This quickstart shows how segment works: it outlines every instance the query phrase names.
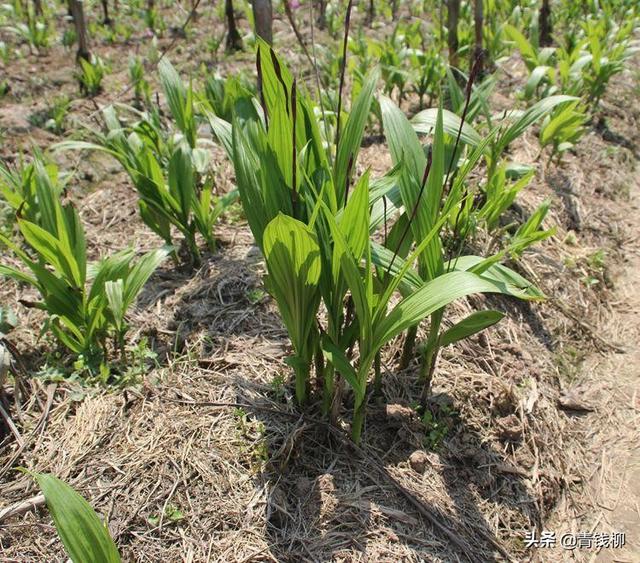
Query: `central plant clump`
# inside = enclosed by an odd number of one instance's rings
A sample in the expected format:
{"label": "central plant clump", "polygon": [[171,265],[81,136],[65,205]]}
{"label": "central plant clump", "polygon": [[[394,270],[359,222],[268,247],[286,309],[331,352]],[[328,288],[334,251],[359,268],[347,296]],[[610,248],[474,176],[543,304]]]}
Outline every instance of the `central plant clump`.
{"label": "central plant clump", "polygon": [[[509,247],[487,257],[461,255],[477,215],[489,212],[477,207],[464,179],[483,157],[493,169],[505,146],[548,109],[534,106],[501,134],[494,129],[484,139],[463,121],[471,96],[472,77],[467,88],[467,99],[462,118],[441,109],[426,114],[421,123],[431,134],[431,146],[423,147],[413,126],[389,98],[380,98],[380,111],[394,166],[383,178],[371,179],[368,171],[356,178],[356,163],[379,75],[375,70],[367,76],[347,116],[339,114],[331,140],[325,123],[318,119],[311,97],[298,89],[294,78],[269,45],[258,44],[259,101],[240,91],[233,101],[232,126],[215,116],[209,120],[233,162],[240,196],[252,232],[265,258],[268,272],[265,285],[276,300],[294,350],[288,361],[295,373],[297,401],[303,405],[308,399],[312,366],[322,383],[324,411],[328,414],[340,400],[344,380],[354,393],[353,439],[359,442],[364,422],[370,372],[375,365],[374,390],[380,391],[380,352],[391,341],[406,330],[410,355],[416,327],[424,319],[429,319],[429,338],[421,345],[423,397],[426,401],[439,349],[471,335],[499,321],[503,315],[497,311],[478,311],[445,331],[442,326],[448,304],[472,293],[500,293],[523,299],[539,299],[543,295],[521,276],[498,263],[509,252],[516,252],[549,234],[539,229],[546,207],[512,237]],[[495,199],[489,193],[484,202],[494,208],[504,193],[497,189]],[[382,224],[385,234],[383,243],[375,242]],[[328,312],[322,321],[318,313],[321,302]],[[563,97],[555,97],[549,107],[567,100]],[[402,298],[392,306],[395,294]]]}

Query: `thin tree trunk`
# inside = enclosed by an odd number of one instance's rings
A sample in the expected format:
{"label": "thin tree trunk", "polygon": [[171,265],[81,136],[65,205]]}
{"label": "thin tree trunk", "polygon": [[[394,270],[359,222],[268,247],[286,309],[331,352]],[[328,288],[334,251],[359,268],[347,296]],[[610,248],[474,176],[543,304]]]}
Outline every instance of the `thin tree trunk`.
{"label": "thin tree trunk", "polygon": [[326,16],[327,0],[314,0],[317,5],[318,12],[316,22],[317,26],[321,29],[326,29]]}
{"label": "thin tree trunk", "polygon": [[106,25],[111,25],[112,22],[109,16],[109,11],[108,0],[101,0],[101,2],[103,10],[103,24]]}
{"label": "thin tree trunk", "polygon": [[233,0],[225,0],[225,15],[227,26],[226,51],[229,52],[242,50],[243,46],[242,39],[238,31],[235,18],[235,14],[233,4]]}
{"label": "thin tree trunk", "polygon": [[82,58],[88,61],[92,58],[89,49],[89,41],[84,12],[84,4],[83,0],[69,0],[72,12],[76,33],[78,43],[78,47],[76,57],[78,59]]}
{"label": "thin tree trunk", "polygon": [[253,10],[255,25],[255,30],[256,36],[260,37],[269,44],[272,44],[272,7],[271,0],[253,0]]}
{"label": "thin tree trunk", "polygon": [[367,19],[367,24],[370,28],[372,26],[375,18],[376,13],[375,10],[375,0],[369,0],[369,3]]}
{"label": "thin tree trunk", "polygon": [[453,67],[458,67],[458,48],[459,44],[458,39],[458,24],[460,4],[460,0],[447,0],[448,11],[447,20],[447,24],[448,32],[447,36],[449,53],[449,64]]}
{"label": "thin tree trunk", "polygon": [[552,42],[551,34],[552,30],[551,13],[550,0],[543,0],[542,3],[539,14],[540,42],[540,46],[550,46]]}
{"label": "thin tree trunk", "polygon": [[478,67],[477,67],[479,76],[483,76],[484,68],[483,29],[483,0],[475,0],[474,7],[474,20],[475,44],[472,58],[470,61],[469,69],[473,68],[476,60]]}
{"label": "thin tree trunk", "polygon": [[36,16],[43,16],[42,0],[34,0],[34,12]]}

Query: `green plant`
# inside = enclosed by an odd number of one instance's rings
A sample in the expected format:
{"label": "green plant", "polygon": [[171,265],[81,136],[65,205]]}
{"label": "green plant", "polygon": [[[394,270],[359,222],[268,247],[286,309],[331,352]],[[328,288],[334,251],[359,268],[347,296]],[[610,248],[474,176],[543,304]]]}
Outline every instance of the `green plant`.
{"label": "green plant", "polygon": [[197,137],[197,130],[196,113],[194,103],[194,95],[191,85],[186,87],[179,75],[167,57],[164,57],[158,64],[159,79],[170,111],[177,128],[184,136],[187,142],[192,149],[196,147]]}
{"label": "green plant", "polygon": [[457,414],[449,407],[445,405],[440,407],[436,416],[431,410],[425,409],[421,419],[426,431],[425,442],[425,446],[430,450],[437,450],[449,433],[450,427],[447,421]]}
{"label": "green plant", "polygon": [[12,26],[8,26],[7,30],[14,33],[19,36],[28,43],[30,51],[35,49],[36,53],[40,49],[46,48],[49,43],[49,37],[50,31],[46,21],[29,13],[27,17],[27,22],[19,22]]}
{"label": "green plant", "polygon": [[[125,336],[128,329],[126,314],[147,281],[168,253],[168,249],[154,250],[134,263],[134,250],[125,250],[92,264],[87,263],[87,252],[84,232],[77,212],[71,204],[62,205],[56,191],[47,189],[49,185],[48,176],[41,163],[35,162],[35,173],[39,179],[35,186],[35,198],[29,203],[25,200],[18,209],[17,222],[27,250],[0,234],[0,240],[23,264],[27,271],[0,264],[0,272],[20,283],[26,283],[38,291],[41,300],[37,302],[22,301],[24,305],[44,310],[49,315],[42,331],[50,330],[59,341],[74,354],[83,357],[87,366],[93,369],[104,363],[108,356],[107,341],[111,339],[116,343],[123,358],[125,354]],[[28,216],[21,214],[26,204]]]}
{"label": "green plant", "polygon": [[98,57],[92,56],[91,60],[87,60],[79,57],[80,71],[76,73],[76,77],[79,83],[81,93],[88,97],[93,97],[99,94],[102,90],[102,81],[106,72],[106,68],[102,60]]}
{"label": "green plant", "polygon": [[379,61],[385,93],[390,96],[396,90],[397,94],[398,103],[402,103],[405,97],[410,76],[409,72],[404,65],[404,60],[408,55],[404,41],[405,39],[402,26],[399,24],[394,29],[391,35],[387,38],[383,40],[371,40],[373,48],[372,53],[375,59]]}
{"label": "green plant", "polygon": [[10,52],[8,47],[4,41],[0,41],[0,61],[2,61],[4,65],[8,64],[10,56]]}
{"label": "green plant", "polygon": [[507,165],[503,163],[499,165],[492,176],[488,180],[482,191],[485,197],[485,203],[478,209],[478,214],[481,220],[485,223],[487,232],[490,232],[496,229],[505,212],[514,202],[519,192],[529,184],[534,174],[534,170],[528,171],[521,177],[512,182],[509,182],[507,172]]}
{"label": "green plant", "polygon": [[411,66],[411,83],[413,91],[418,95],[421,110],[425,105],[425,95],[427,97],[426,105],[431,105],[433,99],[438,93],[436,89],[445,74],[445,62],[436,47],[432,45],[427,49],[413,48],[408,50],[409,59]]}
{"label": "green plant", "polygon": [[0,163],[0,193],[7,204],[14,212],[14,216],[19,212],[21,217],[38,224],[44,220],[41,209],[40,198],[59,198],[63,192],[64,184],[59,177],[58,168],[52,163],[45,163],[43,155],[36,149],[34,149],[34,161],[28,164],[22,163],[13,170]]}
{"label": "green plant", "polygon": [[540,130],[539,137],[541,148],[551,145],[552,149],[548,160],[551,160],[556,154],[560,158],[563,152],[572,149],[582,136],[585,130],[584,126],[587,120],[586,114],[577,101],[557,108],[543,120]]}
{"label": "green plant", "polygon": [[134,88],[134,98],[136,106],[140,108],[150,104],[151,92],[150,86],[145,77],[145,72],[142,60],[138,57],[130,57],[128,65],[129,75],[130,81]]}
{"label": "green plant", "polygon": [[62,96],[54,99],[52,104],[42,111],[36,112],[29,117],[30,122],[36,126],[45,128],[56,134],[62,134],[65,130],[65,123],[70,103],[69,97]]}
{"label": "green plant", "polygon": [[77,41],[77,37],[76,32],[74,28],[67,28],[63,33],[61,40],[61,42],[64,48],[70,50]]}
{"label": "green plant", "polygon": [[28,472],[35,480],[42,491],[59,536],[72,563],[82,563],[90,561],[97,563],[119,563],[121,559],[116,546],[109,533],[107,526],[100,519],[89,503],[71,487],[52,475],[33,472]]}
{"label": "green plant", "polygon": [[533,42],[528,40],[521,31],[514,26],[509,24],[505,24],[503,30],[507,37],[513,41],[519,50],[522,58],[530,74],[523,92],[524,99],[531,99],[535,93],[539,90],[542,85],[550,85],[551,81],[550,75],[553,64],[553,60],[556,50],[554,47],[545,47],[541,48]]}
{"label": "green plant", "polygon": [[[258,55],[262,112],[244,98],[236,100],[232,125],[216,118],[210,123],[233,161],[241,199],[252,232],[265,257],[268,274],[264,284],[275,299],[292,343],[293,352],[287,360],[295,372],[297,401],[303,404],[308,398],[310,371],[315,357],[316,374],[322,378],[325,413],[340,399],[340,381],[347,381],[354,394],[352,437],[358,442],[363,429],[369,374],[383,348],[394,338],[424,318],[437,315],[435,348],[472,334],[500,320],[500,312],[471,317],[441,334],[439,329],[444,307],[454,300],[475,292],[497,292],[524,298],[539,298],[541,294],[515,273],[495,263],[497,258],[462,257],[456,266],[442,255],[442,229],[457,213],[457,206],[470,199],[462,193],[461,180],[481,157],[488,142],[475,149],[446,202],[441,202],[445,182],[445,153],[455,149],[445,140],[442,111],[437,112],[432,153],[429,163],[412,125],[389,99],[380,99],[386,134],[396,166],[385,177],[372,181],[367,172],[352,183],[357,156],[372,102],[377,76],[374,71],[365,81],[344,121],[344,130],[338,122],[334,141],[326,146],[320,132],[322,128],[309,95],[300,91],[285,65],[269,47],[259,41]],[[408,251],[402,232],[411,229],[415,247],[409,256],[373,242],[371,236],[387,218],[387,205],[400,214],[388,238]],[[327,310],[324,324],[317,314],[321,301]],[[420,271],[434,272],[422,277],[412,267],[417,259]],[[379,390],[381,373],[376,369],[374,388]],[[392,306],[392,298],[398,290],[403,298]]]}
{"label": "green plant", "polygon": [[172,503],[168,503],[165,508],[162,516],[157,515],[149,516],[148,520],[150,524],[154,526],[158,526],[163,520],[170,522],[177,522],[184,519],[184,514],[176,505]]}
{"label": "green plant", "polygon": [[[447,128],[443,110],[437,112],[431,151],[427,157],[411,124],[392,102],[382,98],[381,103],[385,133],[394,164],[404,163],[405,173],[400,182],[400,196],[405,211],[400,239],[390,236],[385,249],[380,248],[377,258],[379,265],[385,267],[387,274],[394,273],[392,265],[403,262],[410,240],[415,241],[418,261],[417,276],[407,289],[419,290],[425,287],[437,287],[445,297],[449,295],[447,289],[455,290],[454,285],[447,285],[445,280],[456,273],[459,268],[474,275],[465,280],[472,287],[471,292],[484,291],[501,292],[525,299],[538,299],[542,294],[513,272],[501,281],[510,280],[506,286],[490,289],[482,286],[487,277],[494,280],[499,279],[498,271],[491,271],[491,266],[500,261],[505,251],[484,259],[459,256],[465,240],[470,233],[469,222],[463,219],[471,211],[473,201],[464,183],[467,176],[496,134],[496,129],[474,148],[455,174],[458,145],[464,133],[464,121],[453,114],[447,114]],[[422,355],[421,376],[424,382],[423,399],[428,396],[439,350],[447,333],[440,332],[445,312],[444,305],[462,295],[454,295],[441,306],[426,312],[425,316],[430,316],[429,336],[421,348]],[[473,315],[453,327],[458,340],[498,321],[500,317],[494,314],[479,316]],[[403,364],[411,356],[415,334],[415,324],[408,324],[412,329],[407,335]],[[445,131],[458,130],[452,145],[446,140]],[[452,154],[445,165],[445,154]],[[452,229],[447,236],[446,225]]]}
{"label": "green plant", "polygon": [[99,138],[100,144],[81,142],[60,143],[59,148],[86,149],[103,151],[116,158],[128,173],[139,195],[139,208],[142,220],[168,244],[172,244],[171,226],[175,227],[182,233],[189,256],[196,265],[200,262],[201,256],[196,237],[199,232],[211,250],[215,250],[215,239],[213,228],[218,218],[235,199],[237,194],[232,192],[219,197],[214,196],[214,179],[208,172],[208,153],[203,149],[191,149],[185,138],[177,140],[177,145],[159,148],[161,142],[151,124],[145,120],[130,134],[121,126],[114,109],[110,107],[105,109],[103,113],[108,133]]}
{"label": "green plant", "polygon": [[234,101],[239,97],[243,95],[249,95],[255,89],[251,86],[243,75],[237,76],[230,76],[225,79],[217,74],[207,76],[204,89],[204,101],[207,105],[208,110],[218,117],[226,121],[231,121]]}
{"label": "green plant", "polygon": [[634,21],[628,21],[618,29],[608,32],[605,21],[588,19],[583,25],[590,56],[590,64],[585,66],[583,70],[583,76],[588,98],[587,100],[594,108],[598,106],[600,100],[604,93],[609,82],[613,76],[623,71],[625,61],[632,55],[634,51],[629,44],[634,28]]}
{"label": "green plant", "polygon": [[[210,152],[205,148],[211,141],[197,137],[198,126],[194,96],[191,86],[186,87],[169,61],[165,58],[159,64],[159,77],[172,118],[171,125],[175,124],[177,132],[163,126],[157,108],[148,115],[124,106],[126,110],[140,119],[130,127],[123,126],[113,105],[104,109],[102,114],[106,129],[104,134],[94,134],[98,142],[71,141],[59,144],[58,148],[81,150],[89,149],[105,152],[118,160],[129,175],[138,193],[140,214],[144,222],[168,244],[172,244],[171,226],[175,227],[182,233],[189,257],[196,265],[202,260],[196,236],[201,234],[211,251],[215,250],[215,238],[213,228],[219,217],[237,198],[236,190],[220,196],[214,195],[215,179],[210,166]],[[203,111],[209,112],[207,104],[203,103]],[[216,115],[206,115],[211,121]]]}

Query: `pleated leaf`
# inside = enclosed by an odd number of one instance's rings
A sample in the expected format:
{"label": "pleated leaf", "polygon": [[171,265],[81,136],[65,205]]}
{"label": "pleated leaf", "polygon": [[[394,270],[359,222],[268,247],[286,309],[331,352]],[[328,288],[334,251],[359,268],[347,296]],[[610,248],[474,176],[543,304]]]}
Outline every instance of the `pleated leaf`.
{"label": "pleated leaf", "polygon": [[119,563],[121,559],[115,544],[107,529],[89,503],[70,486],[50,474],[32,473],[44,495],[49,510],[61,540],[69,556],[74,563]]}
{"label": "pleated leaf", "polygon": [[321,270],[320,251],[315,236],[305,224],[289,216],[280,213],[267,226],[264,232],[263,246],[268,272],[267,287],[276,300],[285,325],[289,333],[293,346],[299,354],[304,349],[310,332],[314,324],[320,297],[318,287]]}
{"label": "pleated leaf", "polygon": [[486,311],[478,311],[471,314],[461,321],[457,323],[441,334],[439,341],[440,346],[445,346],[449,345],[473,335],[497,323],[505,316],[503,312],[492,310]]}

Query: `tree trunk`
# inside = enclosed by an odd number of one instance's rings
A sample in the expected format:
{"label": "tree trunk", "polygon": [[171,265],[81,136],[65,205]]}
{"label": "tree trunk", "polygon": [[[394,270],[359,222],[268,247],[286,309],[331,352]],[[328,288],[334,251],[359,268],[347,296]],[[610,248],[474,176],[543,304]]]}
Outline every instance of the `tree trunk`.
{"label": "tree trunk", "polygon": [[539,15],[540,43],[541,46],[550,46],[552,42],[551,34],[552,30],[551,13],[550,0],[543,0],[540,10]]}
{"label": "tree trunk", "polygon": [[376,13],[375,12],[375,0],[369,0],[368,12],[367,19],[367,23],[368,27],[372,27],[375,17]]}
{"label": "tree trunk", "polygon": [[448,32],[447,36],[449,55],[449,65],[458,68],[458,48],[459,44],[458,39],[458,24],[460,5],[460,0],[447,0],[448,11],[447,20],[447,24]]}
{"label": "tree trunk", "polygon": [[233,0],[225,0],[225,14],[227,25],[226,51],[229,52],[242,50],[243,46],[242,39],[238,31],[235,19],[235,14],[233,4]]}
{"label": "tree trunk", "polygon": [[317,6],[318,12],[316,21],[317,25],[320,29],[326,29],[326,16],[327,0],[313,0]]}
{"label": "tree trunk", "polygon": [[260,37],[269,44],[272,44],[272,7],[271,0],[253,0],[253,10],[255,25],[255,30],[256,36]]}
{"label": "tree trunk", "polygon": [[83,0],[69,0],[75,27],[78,44],[78,48],[76,56],[77,59],[83,58],[89,62],[91,57],[89,49],[89,44],[88,33],[84,13],[84,4]]}
{"label": "tree trunk", "polygon": [[33,5],[34,3],[34,12],[36,16],[43,16],[42,0],[34,0]]}
{"label": "tree trunk", "polygon": [[472,58],[470,62],[469,70],[473,67],[477,60],[477,71],[479,76],[482,76],[483,72],[484,60],[483,37],[483,0],[475,0],[474,9],[474,20],[475,40],[475,44]]}
{"label": "tree trunk", "polygon": [[101,0],[101,2],[103,10],[103,24],[106,25],[111,25],[112,22],[109,16],[109,11],[108,0]]}

